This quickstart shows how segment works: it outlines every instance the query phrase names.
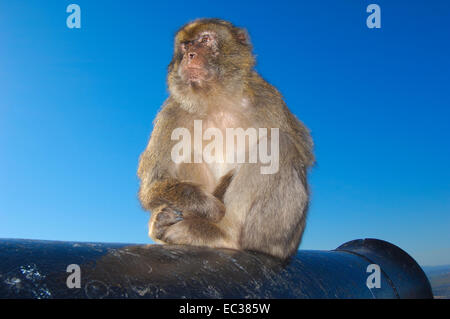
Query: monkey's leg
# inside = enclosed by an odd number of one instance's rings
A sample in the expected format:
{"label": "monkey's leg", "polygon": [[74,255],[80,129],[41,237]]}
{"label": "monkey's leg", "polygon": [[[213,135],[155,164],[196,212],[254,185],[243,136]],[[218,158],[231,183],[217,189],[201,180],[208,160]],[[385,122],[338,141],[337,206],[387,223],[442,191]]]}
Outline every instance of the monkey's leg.
{"label": "monkey's leg", "polygon": [[[291,141],[286,135],[280,134],[279,139],[279,169],[272,174],[262,174],[260,168],[268,164],[255,164],[247,163],[242,165],[234,176],[232,181],[224,197],[227,212],[220,224],[227,222],[229,225],[238,224],[239,228],[234,227],[233,237],[238,237],[240,249],[264,252],[284,259],[296,252],[305,226],[306,213],[308,205],[308,193],[305,169],[301,162],[302,158]],[[233,229],[230,227],[223,227],[223,229]]]}

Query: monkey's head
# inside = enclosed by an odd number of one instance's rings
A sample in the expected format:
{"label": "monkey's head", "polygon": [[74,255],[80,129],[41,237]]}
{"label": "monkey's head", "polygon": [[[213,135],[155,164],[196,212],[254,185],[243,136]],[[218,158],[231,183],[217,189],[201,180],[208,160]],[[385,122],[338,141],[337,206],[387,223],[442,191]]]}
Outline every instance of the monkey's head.
{"label": "monkey's head", "polygon": [[227,21],[216,19],[199,19],[185,25],[176,33],[173,58],[169,66],[168,82],[169,90],[181,104],[191,104],[206,97],[217,96],[217,94],[232,94],[241,89],[245,79],[250,73],[255,63],[252,53],[252,49],[247,32],[243,29],[234,26]]}

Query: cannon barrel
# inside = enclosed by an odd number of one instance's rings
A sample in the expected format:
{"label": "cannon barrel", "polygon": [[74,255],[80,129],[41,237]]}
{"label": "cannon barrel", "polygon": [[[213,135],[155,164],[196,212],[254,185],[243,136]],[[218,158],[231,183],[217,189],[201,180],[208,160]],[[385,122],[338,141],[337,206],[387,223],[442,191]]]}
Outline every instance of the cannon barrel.
{"label": "cannon barrel", "polygon": [[[375,239],[363,239],[351,241],[331,251],[299,250],[295,256],[284,262],[261,253],[187,246],[65,242],[16,239],[0,239],[0,298],[432,298],[431,287],[422,269],[406,252],[387,242]],[[367,268],[373,264],[378,265],[379,275],[376,279],[377,266]]]}

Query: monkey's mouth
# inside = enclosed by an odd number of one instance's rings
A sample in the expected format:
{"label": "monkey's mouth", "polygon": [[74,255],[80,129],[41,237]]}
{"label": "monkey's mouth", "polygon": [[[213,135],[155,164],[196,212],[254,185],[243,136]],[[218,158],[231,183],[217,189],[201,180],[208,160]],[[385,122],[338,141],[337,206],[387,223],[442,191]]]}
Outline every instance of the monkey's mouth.
{"label": "monkey's mouth", "polygon": [[209,76],[209,72],[204,69],[205,68],[195,67],[188,67],[190,68],[185,68],[183,75],[184,79],[189,83],[194,82],[198,83],[199,82],[205,81],[207,80]]}

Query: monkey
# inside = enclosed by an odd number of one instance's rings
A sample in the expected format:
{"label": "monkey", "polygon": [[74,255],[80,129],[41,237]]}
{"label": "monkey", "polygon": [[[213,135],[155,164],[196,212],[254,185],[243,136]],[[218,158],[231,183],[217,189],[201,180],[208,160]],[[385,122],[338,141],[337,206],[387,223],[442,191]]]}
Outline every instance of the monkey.
{"label": "monkey", "polygon": [[[310,194],[307,178],[309,170],[315,163],[312,138],[309,130],[288,108],[280,92],[260,76],[255,69],[256,61],[248,32],[230,22],[215,18],[201,18],[188,23],[180,28],[175,35],[173,56],[168,68],[167,82],[169,95],[156,116],[148,144],[140,156],[137,175],[140,181],[138,196],[143,209],[150,211],[149,235],[156,243],[203,246],[258,252],[286,260],[296,253],[305,229]],[[243,154],[247,157],[255,149],[269,143],[271,151],[278,149],[277,172],[268,174],[262,174],[263,161],[192,161],[192,157],[202,158],[203,153],[187,148],[184,161],[173,161],[173,150],[177,142],[173,132],[179,127],[193,133],[196,121],[201,120],[203,128],[215,128],[215,132],[224,133],[231,128],[241,128],[247,132],[250,128],[266,129],[267,134],[259,136],[257,140],[244,136],[249,142],[240,148],[214,149],[214,155],[233,158]],[[276,134],[271,132],[274,128],[278,130]],[[192,134],[187,140],[193,142]]]}

